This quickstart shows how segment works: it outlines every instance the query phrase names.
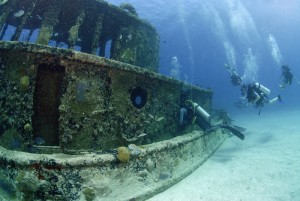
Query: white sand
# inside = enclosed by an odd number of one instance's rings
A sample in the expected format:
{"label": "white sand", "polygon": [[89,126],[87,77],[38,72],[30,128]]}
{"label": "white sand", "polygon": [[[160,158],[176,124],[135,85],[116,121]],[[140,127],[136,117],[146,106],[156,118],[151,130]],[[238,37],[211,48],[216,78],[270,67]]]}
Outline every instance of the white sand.
{"label": "white sand", "polygon": [[170,188],[164,192],[148,200],[149,201],[197,201],[201,200],[206,201],[300,201],[300,110],[295,111],[265,111],[259,117],[255,111],[251,115],[238,116],[234,117],[235,124],[247,128],[245,141],[242,141],[235,137],[228,138],[214,155],[192,174],[179,183]]}

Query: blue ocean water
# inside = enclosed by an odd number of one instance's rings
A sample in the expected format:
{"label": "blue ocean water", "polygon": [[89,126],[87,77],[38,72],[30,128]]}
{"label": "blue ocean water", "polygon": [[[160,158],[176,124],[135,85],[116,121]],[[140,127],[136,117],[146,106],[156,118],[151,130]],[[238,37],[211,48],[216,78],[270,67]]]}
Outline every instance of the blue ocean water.
{"label": "blue ocean water", "polygon": [[[281,64],[287,64],[291,68],[296,78],[300,79],[300,59],[299,55],[300,49],[300,40],[299,36],[300,30],[300,2],[296,0],[281,1],[277,0],[213,0],[209,1],[199,0],[180,0],[168,1],[154,0],[150,1],[130,0],[108,0],[110,4],[119,5],[123,3],[130,3],[135,7],[140,17],[150,22],[157,30],[160,36],[160,61],[159,72],[169,76],[172,69],[172,57],[176,57],[179,65],[179,79],[197,85],[210,88],[214,90],[213,108],[223,108],[233,113],[245,112],[234,107],[234,102],[238,101],[241,95],[239,87],[233,87],[230,82],[230,77],[224,66],[224,62],[235,68],[240,75],[245,75],[246,81],[250,82],[255,81],[259,82],[271,90],[270,99],[281,94],[284,104],[276,104],[264,108],[265,111],[299,107],[300,95],[300,85],[295,82],[284,89],[279,88],[279,80],[281,73]],[[252,108],[247,110],[247,112],[257,112]]]}
{"label": "blue ocean water", "polygon": [[[213,108],[224,108],[231,113],[244,113],[257,114],[257,110],[251,107],[241,110],[234,107],[234,103],[239,100],[241,95],[239,87],[234,87],[230,82],[230,77],[224,66],[224,62],[232,67],[249,82],[258,81],[271,90],[271,98],[281,94],[284,104],[277,103],[265,107],[262,114],[278,110],[284,110],[299,109],[300,93],[300,86],[294,81],[292,85],[282,89],[278,86],[281,72],[281,65],[286,64],[290,66],[296,77],[300,79],[299,42],[298,34],[300,30],[300,2],[295,0],[280,1],[276,0],[184,0],[163,1],[159,0],[146,1],[136,0],[108,0],[111,4],[119,5],[124,2],[132,4],[137,10],[140,17],[150,22],[157,30],[160,36],[160,56],[159,73],[168,76],[172,75],[183,81],[206,88],[210,88],[214,91]],[[264,149],[264,144],[275,135],[283,136],[287,134],[287,130],[273,134],[263,122],[261,127],[265,129],[260,133],[252,129],[258,125],[247,119],[247,122],[251,122],[250,133],[261,134],[265,137],[258,146]],[[78,94],[77,101],[82,101],[86,98],[83,93],[86,87],[83,82],[77,86]],[[10,194],[14,193],[9,184],[0,181],[0,187]],[[35,144],[41,145],[45,143],[45,139],[35,138]],[[13,141],[12,147],[17,149],[20,145],[18,141]],[[278,139],[274,145],[281,148],[282,141]],[[159,174],[160,179],[164,180],[168,175]],[[286,142],[287,151],[293,140]],[[251,144],[251,135],[246,141]],[[289,165],[289,170],[297,169]],[[250,167],[252,161],[247,159]],[[27,36],[28,32],[20,35]],[[286,179],[281,182],[286,184]],[[12,35],[6,35],[9,39]],[[244,144],[239,142],[242,148]],[[221,164],[223,170],[225,165]],[[24,41],[29,40],[24,37]],[[285,164],[286,160],[280,164]],[[297,129],[293,128],[291,132]],[[290,155],[294,156],[295,152]]]}

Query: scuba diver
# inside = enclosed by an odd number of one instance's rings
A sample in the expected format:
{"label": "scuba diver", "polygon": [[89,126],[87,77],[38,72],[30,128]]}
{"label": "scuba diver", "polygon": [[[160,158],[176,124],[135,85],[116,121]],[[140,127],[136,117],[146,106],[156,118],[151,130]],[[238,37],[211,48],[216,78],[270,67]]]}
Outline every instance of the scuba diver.
{"label": "scuba diver", "polygon": [[232,68],[225,63],[224,62],[224,66],[230,74],[231,80],[232,85],[235,86],[240,86],[242,83],[242,77],[238,75],[235,69],[233,68]]}
{"label": "scuba diver", "polygon": [[[271,100],[268,96],[270,94],[270,90],[262,85],[256,82],[255,82],[248,84],[243,83],[243,79],[244,77],[239,76],[234,68],[230,67],[225,63],[224,65],[227,70],[230,74],[231,78],[231,83],[235,86],[241,86],[242,100],[234,104],[240,108],[246,107],[248,105],[247,103],[253,104],[257,107],[255,108],[259,108],[259,116],[263,106],[266,104],[271,104],[277,101],[282,102],[281,96],[279,95]],[[247,99],[247,102],[243,101],[245,99]],[[291,78],[291,80],[293,76],[294,78],[293,73]]]}
{"label": "scuba diver", "polygon": [[191,90],[187,89],[183,89],[181,92],[180,97],[180,101],[179,105],[180,109],[179,114],[179,130],[181,130],[185,129],[188,125],[192,125],[196,123],[201,129],[205,130],[209,128],[210,128],[210,116],[200,105],[195,103],[190,100],[189,100],[191,96]]}
{"label": "scuba diver", "polygon": [[[282,72],[280,77],[281,83],[280,85],[279,83],[279,87],[281,88],[285,88],[287,85],[291,85],[293,78],[295,78],[296,80],[296,78],[291,71],[291,69],[286,65],[282,65]],[[300,84],[300,82],[297,80],[297,83]]]}
{"label": "scuba diver", "polygon": [[241,92],[245,99],[246,98],[248,101],[248,103],[251,103],[255,105],[257,109],[258,107],[259,109],[259,116],[263,106],[266,104],[271,104],[277,101],[282,102],[281,96],[279,95],[271,100],[268,96],[271,92],[269,89],[260,84],[256,82],[253,82],[253,83],[246,85],[247,84],[242,84],[241,87]]}
{"label": "scuba diver", "polygon": [[211,117],[200,105],[196,103],[191,100],[185,99],[188,97],[186,93],[185,92],[181,94],[180,101],[179,122],[179,130],[182,130],[188,126],[188,125],[192,125],[196,123],[206,134],[208,134],[213,131],[214,131],[219,128],[223,128],[229,131],[234,135],[241,139],[242,140],[244,140],[244,135],[239,131],[238,127],[233,125],[233,126],[225,122],[220,124],[214,125],[212,125],[210,121]]}

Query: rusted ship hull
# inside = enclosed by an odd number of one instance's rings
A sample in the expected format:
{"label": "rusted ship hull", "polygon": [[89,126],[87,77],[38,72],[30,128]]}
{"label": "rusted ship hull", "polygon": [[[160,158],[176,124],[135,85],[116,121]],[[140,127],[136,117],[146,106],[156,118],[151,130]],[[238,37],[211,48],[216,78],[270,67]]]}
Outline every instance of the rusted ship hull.
{"label": "rusted ship hull", "polygon": [[7,150],[0,147],[1,178],[2,186],[6,186],[2,191],[2,198],[9,200],[102,200],[112,201],[120,200],[145,200],[163,191],[178,182],[191,173],[203,163],[218,147],[224,140],[224,134],[217,132],[206,135],[200,132],[192,132],[192,133],[177,137],[173,139],[146,145],[140,146],[141,153],[136,157],[132,157],[128,163],[120,163],[113,154],[100,154],[94,153],[70,156],[65,154],[33,154]]}
{"label": "rusted ship hull", "polygon": [[[37,199],[75,200],[80,199],[123,200],[138,199],[143,200],[172,185],[190,173],[208,158],[224,140],[225,136],[219,131],[206,135],[200,130],[183,135],[178,132],[178,127],[180,92],[187,87],[192,91],[190,98],[202,105],[206,110],[210,112],[212,91],[200,89],[160,75],[156,73],[127,64],[83,53],[33,44],[29,44],[14,42],[0,42],[2,95],[2,115],[11,114],[10,118],[14,123],[10,125],[9,120],[2,122],[6,129],[2,128],[1,141],[3,147],[0,152],[1,176],[7,196],[20,198]],[[117,147],[135,144],[137,153],[130,155],[129,161],[121,162],[118,155]],[[24,84],[22,80],[24,76],[28,76],[30,83]],[[18,147],[13,145],[16,140],[20,140]],[[40,144],[34,139],[41,139],[45,142]],[[142,100],[135,103],[137,96]],[[33,128],[25,128],[29,124]]]}
{"label": "rusted ship hull", "polygon": [[158,74],[159,52],[159,36],[150,24],[138,18],[136,11],[129,3],[116,7],[103,1],[89,0],[0,0],[0,161],[0,199],[9,200],[144,200],[160,192],[179,181],[201,165],[220,145],[226,138],[218,128],[209,134],[203,132],[201,126],[194,124],[192,120],[183,128],[178,118],[185,115],[181,112],[186,100],[195,102],[194,113],[196,108],[211,113],[212,91],[193,86]]}

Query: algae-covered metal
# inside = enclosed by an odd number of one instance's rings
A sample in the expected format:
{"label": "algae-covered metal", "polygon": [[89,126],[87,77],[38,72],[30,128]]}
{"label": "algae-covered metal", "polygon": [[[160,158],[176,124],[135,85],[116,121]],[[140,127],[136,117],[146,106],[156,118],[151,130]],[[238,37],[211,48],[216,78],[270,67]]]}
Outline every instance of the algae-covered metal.
{"label": "algae-covered metal", "polygon": [[135,65],[157,72],[158,68],[159,37],[154,28],[146,22],[138,18],[134,8],[124,4],[121,8],[109,4],[103,1],[89,0],[10,0],[0,3],[0,40],[4,40],[30,42],[57,47],[66,48],[110,58],[116,60]]}
{"label": "algae-covered metal", "polygon": [[200,131],[195,131],[191,133],[168,140],[137,147],[140,151],[139,155],[132,156],[129,162],[125,163],[120,163],[112,153],[100,153],[94,152],[81,155],[51,154],[33,154],[8,150],[0,147],[0,164],[2,168],[0,170],[0,184],[3,192],[0,196],[6,196],[2,199],[9,200],[73,200],[99,200],[104,201],[127,200],[144,200],[162,191],[178,182],[185,177],[190,174],[204,162],[220,145],[225,140],[226,136],[219,130],[208,135]]}
{"label": "algae-covered metal", "polygon": [[35,44],[27,44],[16,42],[0,42],[1,80],[1,133],[3,139],[14,140],[13,136],[18,136],[20,148],[25,148],[31,145],[50,146],[59,146],[63,151],[80,150],[98,150],[109,149],[132,143],[139,144],[147,144],[171,138],[178,135],[178,126],[181,92],[186,87],[190,92],[185,99],[192,99],[201,105],[206,111],[210,112],[212,91],[201,89],[191,86],[185,85],[181,82],[165,77],[153,72],[127,64],[75,51],[48,47]]}
{"label": "algae-covered metal", "polygon": [[[200,130],[179,136],[178,127],[180,105],[183,90],[185,98],[198,102],[206,111],[210,112],[212,91],[200,89],[135,66],[83,53],[39,45],[16,42],[0,42],[0,78],[1,82],[0,101],[1,106],[0,175],[1,199],[21,200],[144,200],[169,187],[182,179],[203,163],[227,137],[219,130],[207,134]],[[121,148],[129,151],[123,153],[119,152]]]}
{"label": "algae-covered metal", "polygon": [[[0,168],[0,199],[9,200],[144,200],[169,187],[188,175],[206,160],[220,145],[226,137],[219,128],[205,134],[198,125],[193,125],[197,110],[211,113],[212,90],[199,88],[158,74],[158,50],[159,38],[154,28],[146,22],[139,19],[135,10],[130,4],[123,4],[118,8],[103,1],[87,0],[0,0]],[[194,104],[192,121],[184,130],[179,125],[188,102]]]}

